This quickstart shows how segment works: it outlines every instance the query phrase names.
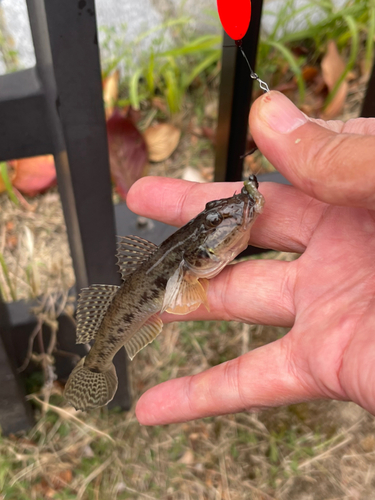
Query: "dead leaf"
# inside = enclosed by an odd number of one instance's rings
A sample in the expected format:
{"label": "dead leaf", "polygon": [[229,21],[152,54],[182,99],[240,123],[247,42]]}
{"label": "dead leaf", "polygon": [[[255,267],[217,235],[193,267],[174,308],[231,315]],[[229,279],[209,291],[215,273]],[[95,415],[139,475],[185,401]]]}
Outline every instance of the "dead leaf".
{"label": "dead leaf", "polygon": [[273,89],[285,94],[289,93],[289,94],[297,89],[298,87],[297,79],[295,78],[288,82],[283,82],[275,86]]}
{"label": "dead leaf", "polygon": [[375,436],[372,434],[370,434],[360,441],[360,444],[363,450],[367,453],[373,452],[375,449]]}
{"label": "dead leaf", "polygon": [[29,196],[34,196],[45,191],[49,188],[56,184],[56,172],[54,163],[54,159],[52,155],[46,155],[44,156],[40,156],[21,159],[9,162],[14,170],[14,176],[12,180],[12,185],[20,191],[20,192]]}
{"label": "dead leaf", "polygon": [[[345,69],[345,63],[338,51],[336,44],[333,40],[330,40],[327,47],[327,51],[321,63],[321,64],[323,78],[330,92],[333,88]],[[341,111],[345,102],[348,90],[348,84],[346,80],[344,80],[339,87],[333,99],[323,112],[323,117],[326,119],[331,119],[337,116]]]}
{"label": "dead leaf", "polygon": [[114,110],[114,106],[118,100],[119,86],[119,71],[117,70],[104,79],[103,84],[103,98],[105,105],[105,112],[107,120],[112,115]]}
{"label": "dead leaf", "polygon": [[162,123],[148,128],[144,133],[144,137],[149,151],[149,159],[153,162],[160,162],[166,160],[174,151],[177,147],[181,136],[181,131],[173,125],[166,123]]}
{"label": "dead leaf", "polygon": [[193,182],[201,183],[205,182],[205,180],[202,175],[200,171],[190,166],[186,166],[183,171],[182,174],[181,178],[188,181]]}
{"label": "dead leaf", "polygon": [[166,115],[169,113],[168,108],[167,102],[161,97],[157,97],[159,96],[152,98],[152,106],[160,111]]}
{"label": "dead leaf", "polygon": [[107,123],[107,130],[111,173],[116,184],[117,189],[120,195],[125,199],[132,184],[146,173],[147,161],[148,154],[146,144],[142,135],[130,119],[124,117],[116,110]]}
{"label": "dead leaf", "polygon": [[51,488],[55,491],[61,489],[65,487],[72,482],[73,477],[72,470],[66,469],[55,474],[51,474],[49,477],[45,476],[41,481],[41,486],[47,490]]}
{"label": "dead leaf", "polygon": [[189,450],[186,450],[182,457],[178,460],[178,462],[186,465],[190,465],[194,463],[194,454],[192,450],[191,449],[187,449]]}
{"label": "dead leaf", "polygon": [[204,111],[204,115],[205,117],[210,119],[215,120],[217,119],[218,111],[218,103],[215,99],[214,101],[208,102],[205,106]]}
{"label": "dead leaf", "polygon": [[142,119],[142,114],[141,110],[137,110],[135,109],[131,106],[129,106],[124,116],[127,118],[135,125]]}
{"label": "dead leaf", "polygon": [[307,82],[312,82],[317,76],[319,72],[317,68],[315,66],[307,65],[302,68],[302,76],[304,81]]}
{"label": "dead leaf", "polygon": [[4,192],[5,190],[6,192],[6,188],[2,178],[0,174],[0,193]]}
{"label": "dead leaf", "polygon": [[201,169],[202,175],[206,182],[212,182],[214,178],[214,168],[211,164],[211,166],[207,166],[201,167]]}
{"label": "dead leaf", "polygon": [[208,139],[214,146],[216,143],[216,131],[214,128],[206,126],[202,126],[201,132],[202,130],[202,136]]}
{"label": "dead leaf", "polygon": [[37,484],[32,487],[32,491],[33,493],[31,497],[40,499],[42,494],[42,498],[47,499],[53,499],[55,496],[57,492],[52,488],[43,480],[42,481],[42,482]]}
{"label": "dead leaf", "polygon": [[13,235],[8,235],[6,239],[6,247],[11,250],[12,250],[16,248],[18,244],[18,236],[15,234],[11,234]]}

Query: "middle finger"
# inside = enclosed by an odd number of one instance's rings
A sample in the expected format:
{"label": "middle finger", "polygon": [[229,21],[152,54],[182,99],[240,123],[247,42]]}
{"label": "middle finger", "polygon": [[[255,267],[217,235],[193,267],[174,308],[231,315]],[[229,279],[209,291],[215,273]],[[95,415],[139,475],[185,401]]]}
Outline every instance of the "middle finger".
{"label": "middle finger", "polygon": [[[300,253],[304,251],[326,206],[327,205],[314,199],[291,186],[282,185],[270,182],[262,182],[259,189],[266,201],[263,213],[253,227],[251,235],[251,244],[263,248]],[[239,192],[243,185],[242,183],[211,183],[201,184],[175,179],[156,177],[146,177],[134,184],[128,194],[127,203],[131,210],[141,215],[162,221],[170,225],[180,226],[186,223],[204,209],[206,202],[213,200],[232,196],[235,191]]]}

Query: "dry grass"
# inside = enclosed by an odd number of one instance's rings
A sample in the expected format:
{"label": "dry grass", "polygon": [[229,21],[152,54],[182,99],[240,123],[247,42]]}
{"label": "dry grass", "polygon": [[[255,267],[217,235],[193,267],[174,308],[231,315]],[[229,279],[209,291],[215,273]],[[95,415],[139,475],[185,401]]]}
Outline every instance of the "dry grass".
{"label": "dry grass", "polygon": [[[333,402],[301,404],[279,409],[212,418],[181,424],[151,428],[140,426],[135,418],[133,409],[126,414],[104,409],[86,414],[62,407],[61,390],[57,384],[43,415],[43,404],[37,395],[30,396],[40,416],[35,429],[23,438],[0,439],[0,489],[7,500],[55,498],[59,499],[164,499],[173,500],[218,499],[229,500],[250,499],[259,500],[370,499],[375,485],[375,423],[373,417],[354,404]],[[197,372],[277,338],[286,332],[282,329],[251,326],[232,323],[198,322],[167,326],[159,341],[141,352],[130,366],[134,402],[148,388],[168,378]]]}
{"label": "dry grass", "polygon": [[14,205],[4,192],[0,197],[0,254],[4,257],[13,292],[10,288],[5,278],[4,272],[0,273],[0,288],[5,301],[18,300],[68,290],[74,283],[74,276],[73,272],[60,200],[57,190],[54,190],[30,200],[27,207]]}

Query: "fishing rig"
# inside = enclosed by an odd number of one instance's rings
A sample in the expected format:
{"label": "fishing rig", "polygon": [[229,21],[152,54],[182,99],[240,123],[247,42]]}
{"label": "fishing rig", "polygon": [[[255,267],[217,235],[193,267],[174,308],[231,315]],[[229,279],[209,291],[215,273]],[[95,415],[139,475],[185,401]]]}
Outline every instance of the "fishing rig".
{"label": "fishing rig", "polygon": [[234,40],[237,47],[238,47],[246,62],[250,72],[250,78],[258,81],[261,89],[265,92],[269,92],[269,88],[266,82],[260,79],[258,75],[254,72],[242,47],[242,41],[248,29],[251,18],[251,0],[217,0],[218,11],[221,23],[228,36]]}

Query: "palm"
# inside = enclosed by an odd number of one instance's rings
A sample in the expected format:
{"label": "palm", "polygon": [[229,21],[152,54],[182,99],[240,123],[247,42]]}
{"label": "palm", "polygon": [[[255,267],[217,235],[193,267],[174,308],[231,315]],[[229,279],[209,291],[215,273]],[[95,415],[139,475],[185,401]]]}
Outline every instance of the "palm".
{"label": "palm", "polygon": [[374,302],[375,288],[375,261],[373,257],[375,250],[375,240],[369,236],[375,232],[375,222],[372,213],[364,209],[355,209],[336,207],[327,207],[312,236],[305,252],[292,266],[296,276],[294,289],[295,321],[294,326],[284,341],[291,353],[291,362],[313,397],[327,396],[342,399],[352,399],[375,413],[375,405],[371,400],[367,401],[364,394],[375,360],[375,339],[374,334],[375,306]]}
{"label": "palm", "polygon": [[[252,108],[251,129],[257,144],[268,158],[296,187],[264,183],[259,187],[266,200],[265,210],[253,227],[251,241],[256,246],[302,254],[293,262],[253,260],[226,267],[210,284],[208,296],[210,312],[201,307],[185,319],[222,319],[291,327],[290,332],[283,338],[197,375],[169,381],[152,389],[142,396],[137,406],[137,416],[144,424],[161,424],[258,407],[272,406],[325,397],[352,400],[375,414],[375,262],[375,213],[365,208],[375,208],[375,172],[373,168],[374,144],[375,120],[356,120],[345,125],[332,121],[322,127],[310,122],[280,138],[259,119],[261,112],[276,116],[274,100],[278,102],[280,119],[284,120],[285,99],[272,92],[254,103]],[[128,206],[136,212],[178,226],[184,224],[204,208],[204,202],[230,196],[242,186],[227,183],[200,185],[170,179],[144,178],[129,191]],[[165,321],[176,321],[175,317],[166,315]]]}

